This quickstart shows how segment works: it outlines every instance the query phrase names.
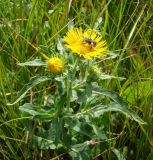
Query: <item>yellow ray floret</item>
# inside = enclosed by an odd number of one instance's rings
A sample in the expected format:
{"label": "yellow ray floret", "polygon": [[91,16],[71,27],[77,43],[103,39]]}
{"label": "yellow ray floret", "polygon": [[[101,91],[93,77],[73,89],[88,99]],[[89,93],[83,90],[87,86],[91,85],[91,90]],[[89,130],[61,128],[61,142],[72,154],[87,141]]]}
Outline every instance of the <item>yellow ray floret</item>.
{"label": "yellow ray floret", "polygon": [[52,73],[57,74],[61,73],[64,67],[64,63],[63,62],[60,58],[56,57],[52,57],[54,58],[50,58],[48,61],[48,68]]}
{"label": "yellow ray floret", "polygon": [[102,40],[102,36],[99,35],[91,29],[87,29],[83,31],[82,28],[73,28],[71,29],[70,29],[64,38],[64,40],[66,43],[66,47],[71,50],[71,51],[80,55],[87,59],[92,59],[92,57],[100,57],[104,55],[107,52],[106,41]]}

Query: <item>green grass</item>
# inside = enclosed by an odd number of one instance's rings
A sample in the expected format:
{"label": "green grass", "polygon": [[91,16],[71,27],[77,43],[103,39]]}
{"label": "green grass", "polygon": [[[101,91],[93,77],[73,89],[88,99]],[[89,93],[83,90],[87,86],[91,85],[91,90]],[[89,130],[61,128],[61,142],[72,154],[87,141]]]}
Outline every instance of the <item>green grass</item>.
{"label": "green grass", "polygon": [[[72,1],[64,0],[56,0],[52,1],[46,0],[24,0],[0,1],[0,77],[0,159],[12,159],[16,160],[29,159],[51,159],[60,155],[58,151],[47,151],[35,149],[31,149],[29,142],[30,135],[25,130],[23,124],[24,120],[20,115],[18,107],[26,101],[36,102],[42,104],[43,100],[42,98],[49,93],[51,84],[40,85],[29,93],[24,100],[13,106],[6,105],[15,99],[19,91],[25,83],[28,83],[31,77],[37,75],[44,75],[46,70],[40,67],[38,68],[22,67],[17,65],[18,62],[25,62],[41,56],[27,42],[27,41],[36,46],[44,45],[49,47],[58,52],[54,44],[57,44],[59,38],[63,37],[67,31],[69,25],[86,28],[90,27],[95,28],[102,34],[108,45],[110,52],[118,56],[113,59],[107,59],[101,62],[101,71],[112,75],[127,78],[121,81],[117,79],[105,80],[100,84],[105,88],[117,92],[129,102],[129,107],[137,113],[143,120],[147,122],[147,125],[139,125],[135,122],[126,119],[122,119],[115,122],[110,114],[106,115],[106,119],[102,119],[101,121],[108,119],[109,136],[111,137],[114,132],[116,139],[109,141],[109,146],[105,150],[95,151],[92,158],[100,156],[105,160],[111,159],[115,159],[112,153],[112,146],[115,146],[121,153],[125,154],[127,160],[153,160],[153,129],[152,125],[153,121],[153,100],[152,102],[153,91],[152,87],[153,83],[153,38],[153,11],[153,4],[151,0],[144,1],[112,0],[104,1],[94,0],[81,0],[83,1],[76,0]],[[121,156],[118,160],[124,159]],[[65,154],[65,159],[68,158]],[[117,134],[122,133],[121,136]]]}

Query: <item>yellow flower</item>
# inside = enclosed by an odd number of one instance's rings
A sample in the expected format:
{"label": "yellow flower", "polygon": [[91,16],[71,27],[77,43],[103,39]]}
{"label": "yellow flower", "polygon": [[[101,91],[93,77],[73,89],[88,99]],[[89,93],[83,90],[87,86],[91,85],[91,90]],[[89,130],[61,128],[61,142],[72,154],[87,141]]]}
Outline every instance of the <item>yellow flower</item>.
{"label": "yellow flower", "polygon": [[48,67],[51,72],[55,74],[57,74],[61,73],[64,67],[64,65],[61,59],[57,57],[52,57],[54,58],[50,58],[48,61]]}
{"label": "yellow flower", "polygon": [[100,57],[106,53],[107,52],[106,41],[102,40],[102,36],[99,35],[91,29],[87,29],[83,31],[82,28],[73,28],[71,29],[70,29],[64,38],[64,41],[67,43],[66,46],[69,49],[73,52],[79,54],[81,56],[82,56],[87,59],[92,59],[92,57]]}

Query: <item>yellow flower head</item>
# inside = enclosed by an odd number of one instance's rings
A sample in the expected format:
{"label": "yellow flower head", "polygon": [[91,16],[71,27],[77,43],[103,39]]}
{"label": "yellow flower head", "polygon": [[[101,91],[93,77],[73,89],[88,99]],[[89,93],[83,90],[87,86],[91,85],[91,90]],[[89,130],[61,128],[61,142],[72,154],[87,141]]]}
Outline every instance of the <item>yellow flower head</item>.
{"label": "yellow flower head", "polygon": [[64,65],[61,59],[57,57],[52,57],[54,58],[50,58],[48,61],[48,68],[52,73],[57,74],[61,73],[64,67]]}
{"label": "yellow flower head", "polygon": [[106,53],[107,51],[106,43],[103,39],[102,41],[102,36],[100,36],[95,32],[91,29],[87,29],[83,31],[82,28],[74,28],[70,29],[64,38],[65,42],[67,43],[66,46],[67,48],[71,49],[71,51],[80,55],[87,59],[91,59],[93,57],[100,57]]}

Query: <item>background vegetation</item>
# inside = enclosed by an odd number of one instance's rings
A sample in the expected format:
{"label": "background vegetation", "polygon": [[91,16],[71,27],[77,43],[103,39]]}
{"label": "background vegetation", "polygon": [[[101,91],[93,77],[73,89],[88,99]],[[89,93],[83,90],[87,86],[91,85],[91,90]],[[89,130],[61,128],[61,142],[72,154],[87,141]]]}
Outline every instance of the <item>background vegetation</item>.
{"label": "background vegetation", "polygon": [[[100,0],[46,0],[1,0],[0,3],[0,159],[13,159],[17,160],[28,159],[59,159],[57,158],[69,159],[68,155],[62,151],[44,150],[33,148],[30,146],[28,133],[25,130],[24,121],[20,115],[18,107],[22,104],[24,100],[17,104],[12,106],[6,105],[15,99],[19,91],[25,83],[28,83],[31,77],[37,75],[44,75],[46,71],[44,67],[21,67],[16,64],[20,62],[25,62],[41,56],[27,42],[27,41],[36,46],[47,46],[52,49],[58,42],[59,38],[63,37],[68,30],[68,26],[73,24],[77,27],[89,28],[87,27],[96,28],[106,40],[110,51],[111,58],[105,60],[101,62],[101,72],[109,74],[118,77],[123,77],[127,78],[123,80],[115,79],[103,80],[101,84],[102,86],[118,93],[126,99],[129,103],[130,108],[136,112],[147,124],[142,126],[132,121],[121,116],[117,119],[115,118],[116,114],[112,115],[108,114],[100,121],[106,121],[109,130],[108,137],[114,134],[116,138],[109,142],[109,145],[102,150],[92,153],[92,159],[106,159],[149,160],[153,160],[153,103],[152,99],[153,93],[153,50],[152,46],[153,42],[153,21],[152,17],[153,13],[153,4],[152,0]],[[46,83],[35,88],[25,97],[27,101],[41,103],[45,100],[41,98],[51,93],[51,83]],[[58,46],[54,48],[58,53]]]}

